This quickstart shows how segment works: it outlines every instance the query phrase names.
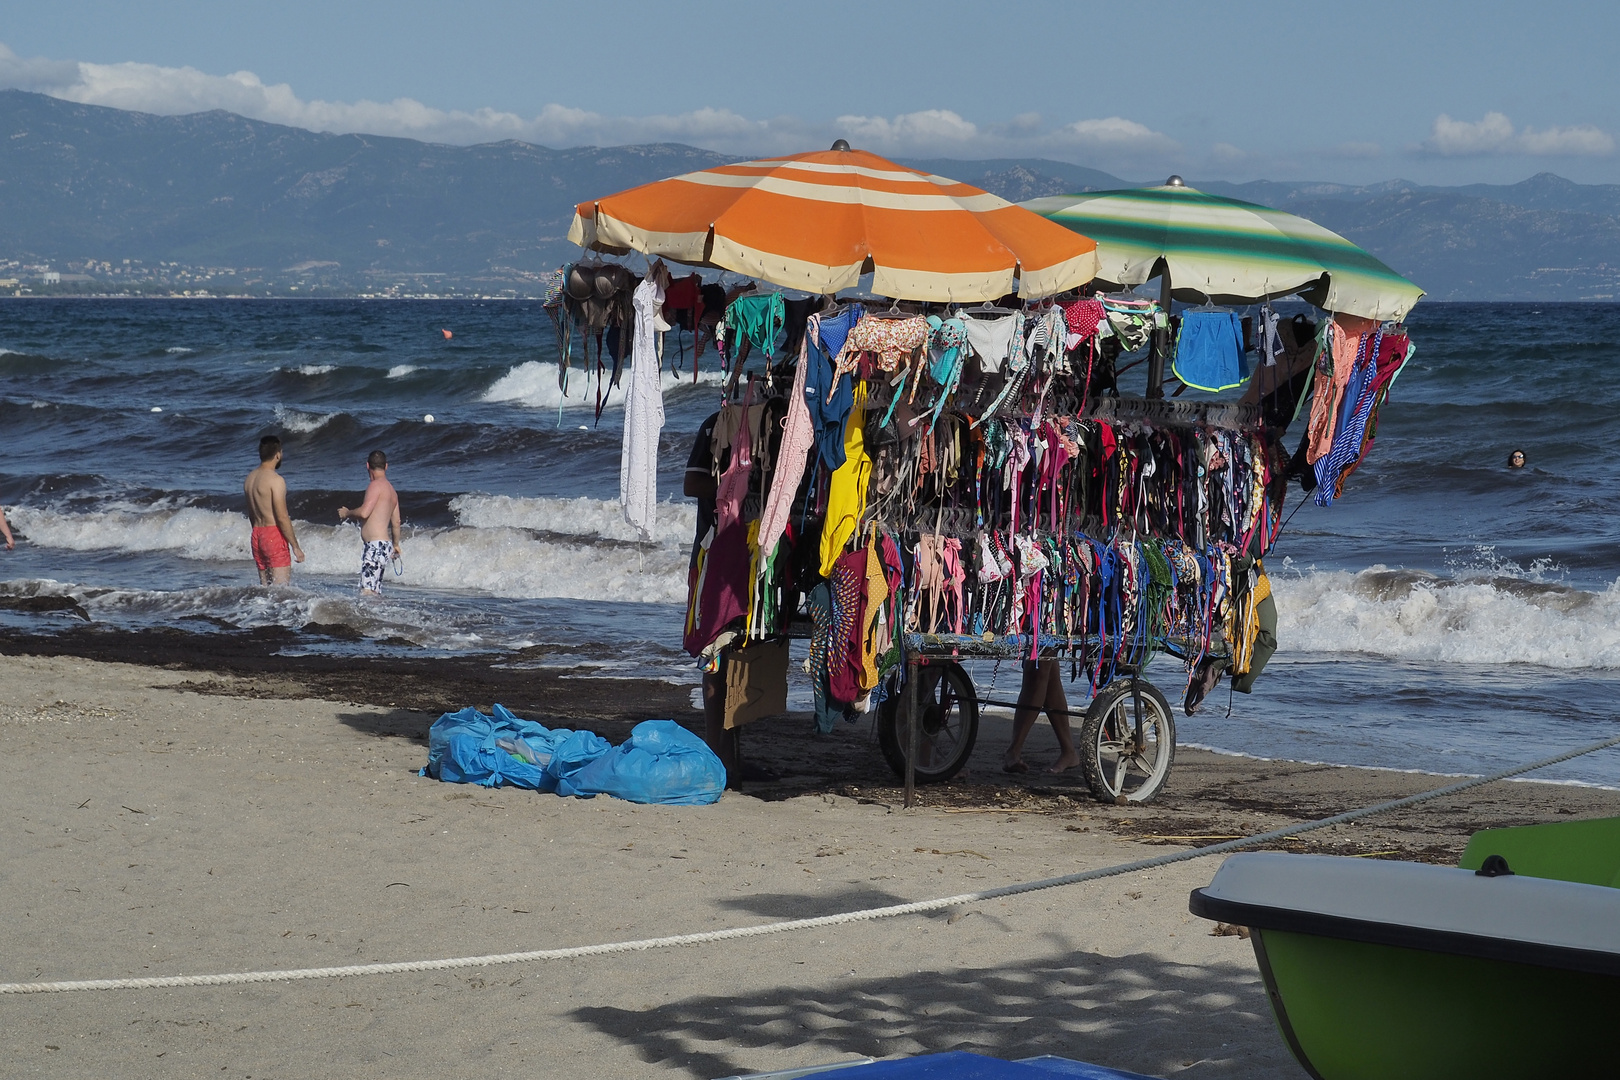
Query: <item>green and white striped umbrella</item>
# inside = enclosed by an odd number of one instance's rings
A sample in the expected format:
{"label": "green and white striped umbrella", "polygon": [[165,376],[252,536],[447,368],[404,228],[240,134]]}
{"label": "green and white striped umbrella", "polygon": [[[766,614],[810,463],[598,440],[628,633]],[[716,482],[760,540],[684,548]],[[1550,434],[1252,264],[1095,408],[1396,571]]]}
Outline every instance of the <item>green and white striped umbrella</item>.
{"label": "green and white striped umbrella", "polygon": [[1155,276],[1161,258],[1168,269],[1175,299],[1187,302],[1245,303],[1296,294],[1323,309],[1375,319],[1401,320],[1424,292],[1355,244],[1308,219],[1266,207],[1200,192],[1177,182],[1156,187],[1037,198],[1021,205],[1096,241],[1101,266],[1096,281],[1121,286],[1139,285]]}

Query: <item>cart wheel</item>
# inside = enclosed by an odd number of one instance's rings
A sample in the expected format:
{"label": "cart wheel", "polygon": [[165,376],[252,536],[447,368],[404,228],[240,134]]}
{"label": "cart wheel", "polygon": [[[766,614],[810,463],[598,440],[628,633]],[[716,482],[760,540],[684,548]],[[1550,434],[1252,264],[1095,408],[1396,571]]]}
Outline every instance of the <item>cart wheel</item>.
{"label": "cart wheel", "polygon": [[[956,775],[967,762],[977,737],[978,705],[972,681],[959,663],[927,664],[915,668],[917,704],[921,711],[917,740],[918,753],[914,777],[919,784],[945,781]],[[904,778],[909,735],[907,719],[903,714],[905,686],[897,675],[893,692],[879,708],[878,731],[880,748],[887,762],[896,775]]]}
{"label": "cart wheel", "polygon": [[1133,688],[1133,679],[1121,678],[1102,689],[1087,711],[1079,742],[1082,770],[1091,792],[1100,801],[1114,803],[1122,800],[1143,804],[1154,798],[1166,784],[1173,762],[1176,739],[1173,714],[1164,694],[1145,680],[1136,680],[1139,696]]}

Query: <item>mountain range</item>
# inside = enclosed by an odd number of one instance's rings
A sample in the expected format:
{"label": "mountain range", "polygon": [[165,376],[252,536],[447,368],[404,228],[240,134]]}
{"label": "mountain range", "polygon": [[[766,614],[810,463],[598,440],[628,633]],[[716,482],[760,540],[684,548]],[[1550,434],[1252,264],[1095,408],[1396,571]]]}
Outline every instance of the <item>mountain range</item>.
{"label": "mountain range", "polygon": [[[211,291],[260,292],[295,288],[350,292],[421,290],[532,294],[539,273],[578,256],[564,238],[576,201],[735,159],[678,143],[557,150],[513,140],[465,147],[386,137],[317,133],[216,111],[180,116],[161,116],[83,105],[12,89],[0,94],[0,264],[20,278],[49,266],[81,292],[208,283]],[[1189,182],[1202,190],[1274,206],[1309,217],[1356,242],[1441,300],[1608,300],[1620,295],[1620,185],[1581,185],[1545,172],[1515,185],[1426,186],[1399,180],[1364,186],[1303,182]],[[903,163],[980,186],[1014,201],[1046,195],[1140,185],[1098,170],[1046,159],[927,160]]]}

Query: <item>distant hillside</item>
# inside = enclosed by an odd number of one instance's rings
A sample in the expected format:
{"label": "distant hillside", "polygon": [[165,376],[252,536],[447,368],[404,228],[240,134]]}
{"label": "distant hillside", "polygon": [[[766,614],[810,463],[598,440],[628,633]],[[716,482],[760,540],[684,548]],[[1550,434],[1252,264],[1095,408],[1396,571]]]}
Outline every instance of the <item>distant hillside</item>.
{"label": "distant hillside", "polygon": [[575,201],[729,159],[680,144],[556,150],[515,141],[459,147],[364,135],[330,135],[255,121],[220,111],[171,118],[78,104],[18,91],[0,91],[0,256],[56,264],[87,259],[258,268],[267,281],[315,276],[361,284],[401,273],[519,281],[576,251],[564,239]]}
{"label": "distant hillside", "polygon": [[[435,289],[533,292],[537,274],[579,254],[564,238],[575,202],[733,158],[677,144],[558,150],[512,141],[463,148],[376,136],[319,134],[217,111],[172,118],[77,104],[19,91],[0,91],[0,277],[24,278],[47,264],[63,278],[58,288],[91,291],[151,280],[165,290],[206,285],[211,291]],[[1397,180],[1367,186],[1315,183],[1190,181],[1200,189],[1299,212],[1352,239],[1425,288],[1434,299],[1610,300],[1620,295],[1620,185],[1579,185],[1545,172],[1519,184],[1434,188]],[[1043,195],[1133,186],[1106,172],[1044,159],[926,160],[905,163],[974,184],[1018,202]]]}
{"label": "distant hillside", "polygon": [[1043,196],[1130,187],[1130,183],[1103,171],[1046,159],[995,159],[968,161],[953,159],[903,159],[902,164],[976,186],[1014,202],[1020,202]]}

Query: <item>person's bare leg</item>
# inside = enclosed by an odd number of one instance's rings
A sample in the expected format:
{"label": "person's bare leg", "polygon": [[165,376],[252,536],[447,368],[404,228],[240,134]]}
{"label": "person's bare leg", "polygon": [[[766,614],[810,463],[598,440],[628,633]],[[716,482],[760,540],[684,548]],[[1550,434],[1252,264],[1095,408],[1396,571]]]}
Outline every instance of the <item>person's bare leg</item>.
{"label": "person's bare leg", "polygon": [[290,583],[291,575],[291,565],[287,566],[279,566],[271,568],[270,573],[271,581],[265,584],[285,585]]}
{"label": "person's bare leg", "polygon": [[1022,749],[1039,715],[1046,693],[1043,683],[1046,675],[1046,666],[1042,663],[1026,663],[1023,668],[1022,682],[1015,714],[1012,740],[1004,756],[1003,769],[1007,772],[1017,773],[1027,771],[1027,766],[1022,759]]}
{"label": "person's bare leg", "polygon": [[1053,660],[1042,663],[1051,665],[1046,687],[1044,706],[1060,748],[1060,757],[1047,771],[1051,773],[1059,773],[1080,765],[1080,757],[1073,742],[1067,701],[1059,661]]}
{"label": "person's bare leg", "polygon": [[705,673],[702,678],[702,690],[705,720],[705,741],[721,761],[727,775],[727,787],[736,787],[736,747],[735,732],[725,729],[725,701],[726,691],[725,662],[722,658],[719,670],[713,673]]}

